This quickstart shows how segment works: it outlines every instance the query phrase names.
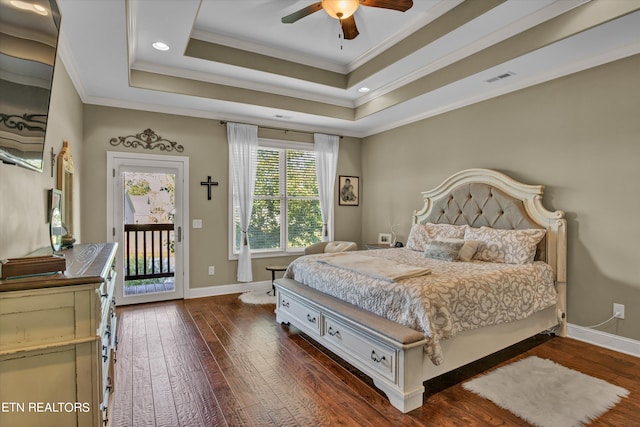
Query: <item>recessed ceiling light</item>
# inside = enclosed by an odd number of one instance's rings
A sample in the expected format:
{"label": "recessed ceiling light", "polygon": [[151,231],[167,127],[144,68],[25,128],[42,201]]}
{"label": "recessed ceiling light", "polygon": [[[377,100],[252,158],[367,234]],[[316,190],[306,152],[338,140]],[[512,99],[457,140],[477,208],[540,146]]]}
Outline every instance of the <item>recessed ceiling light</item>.
{"label": "recessed ceiling light", "polygon": [[367,87],[360,87],[358,90],[358,92],[363,93],[368,93],[371,89]]}
{"label": "recessed ceiling light", "polygon": [[170,47],[166,44],[162,42],[155,42],[151,45],[156,49],[162,51],[166,51],[170,49]]}
{"label": "recessed ceiling light", "polygon": [[48,11],[44,7],[23,1],[17,0],[13,0],[9,3],[18,9],[25,10],[39,14],[44,16],[48,15]]}

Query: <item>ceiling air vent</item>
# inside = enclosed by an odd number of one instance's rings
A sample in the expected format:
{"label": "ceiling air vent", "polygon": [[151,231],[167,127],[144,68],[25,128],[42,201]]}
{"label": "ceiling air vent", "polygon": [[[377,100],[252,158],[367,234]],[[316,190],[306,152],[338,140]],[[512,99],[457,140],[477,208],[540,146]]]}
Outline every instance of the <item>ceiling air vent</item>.
{"label": "ceiling air vent", "polygon": [[491,83],[507,78],[516,74],[517,73],[511,72],[507,72],[491,78],[484,81]]}

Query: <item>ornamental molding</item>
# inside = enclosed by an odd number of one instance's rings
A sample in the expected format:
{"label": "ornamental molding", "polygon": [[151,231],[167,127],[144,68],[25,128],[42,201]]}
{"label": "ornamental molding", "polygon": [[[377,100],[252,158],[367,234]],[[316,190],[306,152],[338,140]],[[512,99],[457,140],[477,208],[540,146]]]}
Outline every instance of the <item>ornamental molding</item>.
{"label": "ornamental molding", "polygon": [[109,141],[112,146],[117,146],[121,144],[125,147],[134,149],[139,147],[144,149],[151,150],[158,148],[161,151],[165,151],[169,152],[174,150],[178,152],[184,152],[184,147],[176,142],[165,139],[155,133],[152,129],[149,128],[135,135],[124,136],[120,136],[112,138]]}

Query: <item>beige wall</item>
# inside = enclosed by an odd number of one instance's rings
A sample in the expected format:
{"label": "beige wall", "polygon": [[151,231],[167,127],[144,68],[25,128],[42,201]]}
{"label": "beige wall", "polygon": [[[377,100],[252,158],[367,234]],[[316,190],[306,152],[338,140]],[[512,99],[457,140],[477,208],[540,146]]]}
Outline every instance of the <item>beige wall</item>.
{"label": "beige wall", "polygon": [[[106,240],[106,151],[118,151],[188,156],[190,161],[189,203],[190,217],[187,222],[191,226],[191,219],[202,219],[203,229],[190,229],[189,251],[190,287],[195,288],[236,283],[237,261],[228,261],[228,156],[226,130],[217,120],[196,118],[115,108],[85,105],[84,138],[86,142],[82,160],[85,167],[81,197],[83,210],[82,231],[85,240],[102,241]],[[148,127],[161,136],[184,146],[184,153],[162,153],[157,150],[151,151],[114,147],[109,144],[110,138],[137,134]],[[336,207],[335,235],[337,239],[360,241],[360,207]],[[352,138],[341,139],[338,169],[339,174],[360,175],[360,141]],[[253,259],[253,276],[255,281],[270,279],[270,274],[264,270],[265,265],[288,263],[292,257]],[[295,139],[311,142],[311,135],[261,130],[259,136],[268,138]],[[199,184],[208,176],[219,183],[219,187],[212,187],[212,200],[207,200],[205,187]],[[208,266],[215,266],[216,275],[208,276]]]}
{"label": "beige wall", "polygon": [[[362,176],[360,207],[336,206],[336,239],[354,240],[361,244],[376,241],[378,232],[389,232],[388,223],[400,223],[399,240],[406,241],[413,210],[421,207],[420,191],[431,188],[456,171],[472,167],[494,168],[525,182],[546,184],[544,203],[550,209],[566,210],[569,226],[568,316],[571,323],[583,325],[598,323],[611,315],[613,301],[626,305],[626,320],[611,322],[605,331],[640,340],[640,254],[636,242],[640,241],[640,228],[632,223],[640,210],[640,142],[640,55],[379,134],[360,141],[352,138],[342,138],[338,174]],[[58,153],[65,138],[70,141],[76,165],[75,189],[80,199],[75,203],[76,235],[83,242],[104,241],[106,237],[106,150],[118,150],[107,143],[111,137],[133,134],[147,128],[184,145],[190,160],[190,217],[203,219],[204,228],[191,231],[190,253],[191,287],[199,287],[235,283],[236,262],[227,260],[228,177],[225,129],[218,121],[95,106],[83,106],[62,62],[57,62],[45,150],[45,172],[39,173],[0,163],[0,258],[20,256],[48,244],[48,225],[46,221],[47,190],[55,186],[55,178],[51,178],[49,154],[51,146]],[[254,280],[268,280],[264,265],[290,259],[255,259]],[[209,174],[222,185],[213,189],[213,201],[206,201],[205,190],[198,183]],[[216,265],[216,276],[207,276],[207,265]],[[282,133],[271,132],[260,136],[284,138]]]}
{"label": "beige wall", "polygon": [[[62,149],[62,140],[69,140],[73,157],[81,155],[82,143],[82,103],[62,62],[58,57],[55,68],[44,154],[44,168],[42,173],[0,163],[0,258],[19,257],[45,246],[49,245],[49,231],[47,219],[48,190],[56,186],[56,171],[51,178],[51,157],[50,153],[52,146],[56,155]],[[80,218],[79,203],[77,200],[74,207],[74,218]],[[81,188],[77,173],[74,182],[77,189]]]}
{"label": "beige wall", "polygon": [[420,192],[434,187],[454,172],[473,167],[496,169],[526,183],[546,185],[544,203],[547,208],[565,210],[568,221],[568,321],[586,327],[611,317],[613,301],[626,305],[626,319],[612,322],[602,330],[636,340],[640,339],[640,228],[636,223],[640,207],[640,56],[636,56],[484,102],[364,139],[362,164],[366,185],[364,189],[363,238],[372,241],[380,231],[386,231],[389,218],[402,218],[402,239],[407,240],[411,211],[422,207]]}

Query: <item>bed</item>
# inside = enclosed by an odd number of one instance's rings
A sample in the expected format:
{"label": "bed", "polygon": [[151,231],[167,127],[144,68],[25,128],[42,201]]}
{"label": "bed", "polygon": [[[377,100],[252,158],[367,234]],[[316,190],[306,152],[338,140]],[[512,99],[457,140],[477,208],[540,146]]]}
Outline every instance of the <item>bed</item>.
{"label": "bed", "polygon": [[[485,169],[469,169],[454,174],[433,190],[423,192],[424,208],[413,213],[413,224],[406,248],[362,251],[333,255],[314,255],[302,257],[292,262],[284,277],[276,282],[276,322],[293,325],[370,377],[387,396],[391,404],[404,413],[423,405],[423,382],[542,332],[551,330],[562,336],[566,335],[566,222],[563,211],[548,211],[542,204],[543,186],[523,184],[497,171]],[[462,254],[472,242],[471,253]]]}

